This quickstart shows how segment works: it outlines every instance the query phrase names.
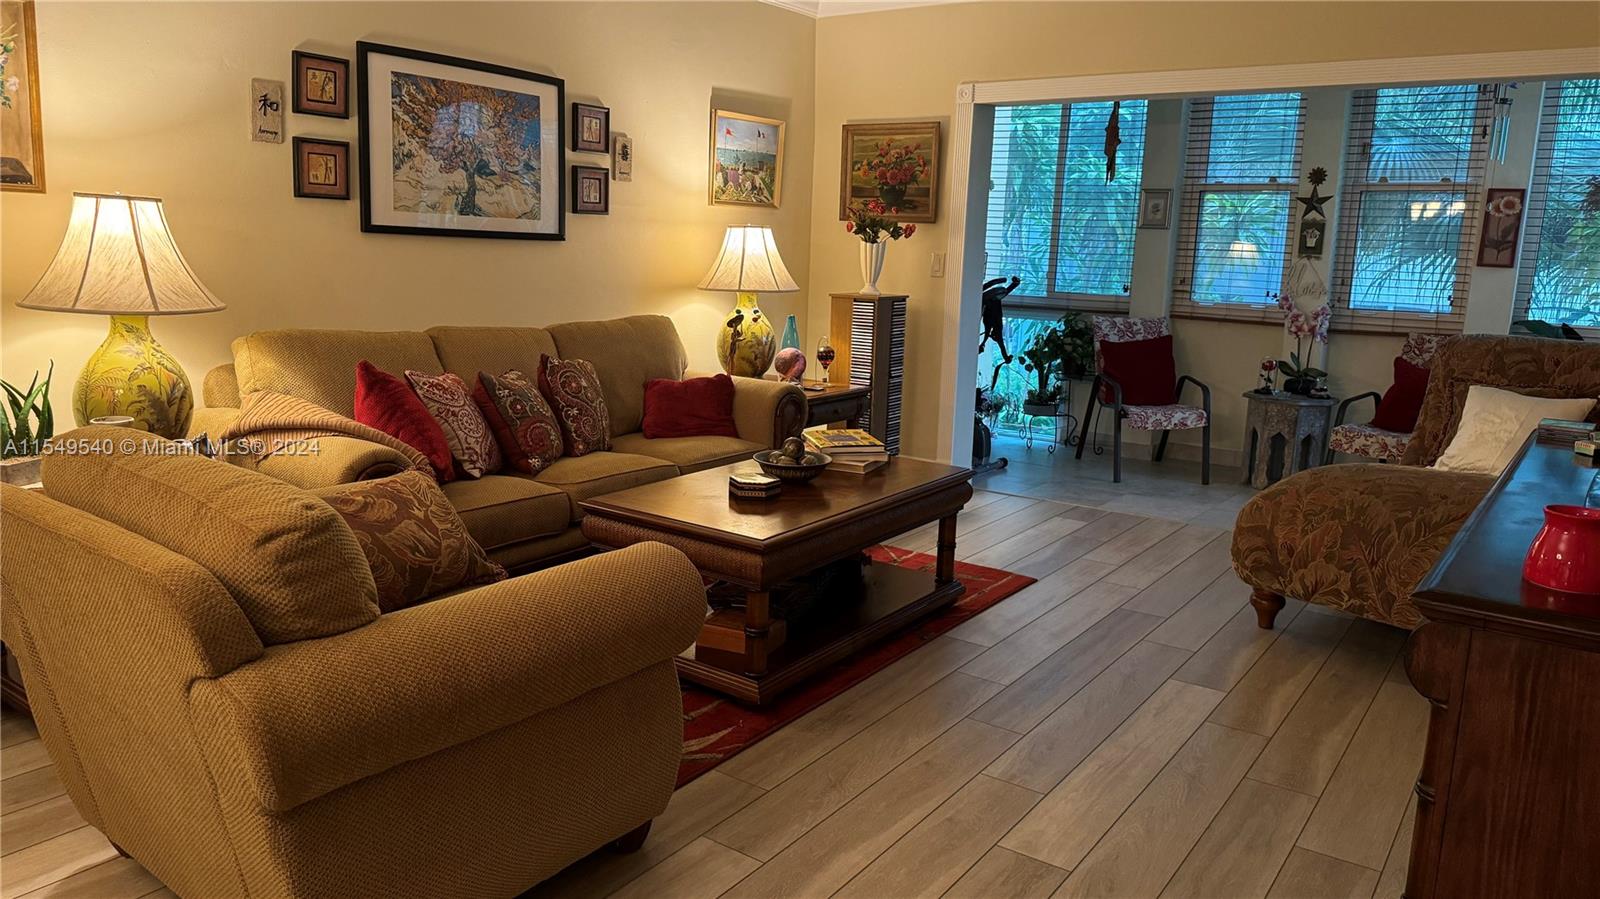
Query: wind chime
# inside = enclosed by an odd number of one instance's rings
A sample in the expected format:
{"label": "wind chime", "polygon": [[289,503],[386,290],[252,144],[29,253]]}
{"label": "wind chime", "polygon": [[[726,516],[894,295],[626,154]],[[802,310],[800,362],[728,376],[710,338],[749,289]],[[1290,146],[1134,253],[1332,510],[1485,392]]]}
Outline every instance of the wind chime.
{"label": "wind chime", "polygon": [[1121,143],[1120,136],[1120,100],[1116,100],[1113,104],[1105,130],[1106,135],[1104,147],[1104,152],[1106,159],[1106,183],[1111,183],[1115,177],[1116,169],[1116,152]]}
{"label": "wind chime", "polygon": [[1517,82],[1503,82],[1483,86],[1480,91],[1492,95],[1492,110],[1491,121],[1485,127],[1485,135],[1488,139],[1490,157],[1498,164],[1505,164],[1509,141],[1513,100],[1509,92],[1519,87]]}

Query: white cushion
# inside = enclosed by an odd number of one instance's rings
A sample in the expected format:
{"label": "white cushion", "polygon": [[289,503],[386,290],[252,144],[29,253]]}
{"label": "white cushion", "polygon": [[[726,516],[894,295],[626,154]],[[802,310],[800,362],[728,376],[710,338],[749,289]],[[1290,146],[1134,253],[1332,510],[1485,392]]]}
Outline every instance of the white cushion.
{"label": "white cushion", "polygon": [[1564,399],[1531,397],[1504,390],[1478,385],[1469,388],[1458,429],[1453,439],[1433,467],[1441,470],[1498,475],[1514,457],[1521,446],[1544,418],[1584,420],[1597,402],[1592,398]]}

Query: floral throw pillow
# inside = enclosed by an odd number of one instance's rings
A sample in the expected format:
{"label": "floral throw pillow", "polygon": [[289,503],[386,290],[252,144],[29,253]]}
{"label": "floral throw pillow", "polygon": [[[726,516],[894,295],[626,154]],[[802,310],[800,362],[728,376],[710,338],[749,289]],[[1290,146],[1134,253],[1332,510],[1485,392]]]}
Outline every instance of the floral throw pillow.
{"label": "floral throw pillow", "polygon": [[386,614],[448,591],[505,579],[506,571],[491,560],[467,532],[465,525],[438,485],[423,472],[413,471],[385,478],[344,484],[318,491],[318,496],[342,516],[354,532],[377,584],[379,609]]}
{"label": "floral throw pillow", "polygon": [[564,451],[563,437],[556,415],[534,384],[521,371],[511,370],[499,376],[480,371],[472,394],[488,422],[509,464],[525,473],[536,474],[561,457]]}
{"label": "floral throw pillow", "polygon": [[609,415],[596,370],[590,362],[583,360],[560,360],[543,355],[540,362],[539,387],[555,411],[562,432],[567,456],[581,456],[592,452],[610,449],[609,428]]}
{"label": "floral throw pillow", "polygon": [[430,414],[441,426],[456,464],[467,477],[476,478],[501,470],[503,463],[501,453],[487,422],[462,379],[451,373],[432,375],[408,369],[405,376]]}

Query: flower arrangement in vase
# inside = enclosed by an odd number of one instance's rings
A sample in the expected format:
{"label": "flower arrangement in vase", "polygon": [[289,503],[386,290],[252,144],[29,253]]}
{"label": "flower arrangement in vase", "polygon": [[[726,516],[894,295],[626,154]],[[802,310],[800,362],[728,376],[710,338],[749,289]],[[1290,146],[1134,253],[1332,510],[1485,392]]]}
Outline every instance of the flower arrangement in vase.
{"label": "flower arrangement in vase", "polygon": [[1295,339],[1296,347],[1288,360],[1277,360],[1276,369],[1284,376],[1283,389],[1289,393],[1304,396],[1311,395],[1319,379],[1327,378],[1328,372],[1310,365],[1310,351],[1316,343],[1327,344],[1331,309],[1325,301],[1309,314],[1302,310],[1286,295],[1278,294],[1275,298],[1278,306],[1285,314],[1285,330]]}
{"label": "flower arrangement in vase", "polygon": [[876,184],[880,202],[887,207],[894,208],[903,205],[909,188],[922,180],[928,173],[929,163],[920,143],[900,144],[889,139],[878,143],[874,154],[864,159],[857,165],[856,172],[859,176]]}
{"label": "flower arrangement in vase", "polygon": [[876,282],[881,274],[886,251],[886,241],[912,237],[916,230],[916,224],[901,224],[893,218],[899,211],[897,207],[887,207],[881,199],[872,199],[858,207],[851,206],[844,229],[861,240],[860,260],[864,284],[857,293],[871,296],[880,295]]}

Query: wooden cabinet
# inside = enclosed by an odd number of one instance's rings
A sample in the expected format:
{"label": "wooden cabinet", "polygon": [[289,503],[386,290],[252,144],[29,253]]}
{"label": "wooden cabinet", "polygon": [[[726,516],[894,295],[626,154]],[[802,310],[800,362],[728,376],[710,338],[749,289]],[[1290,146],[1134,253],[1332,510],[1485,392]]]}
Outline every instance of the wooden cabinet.
{"label": "wooden cabinet", "polygon": [[1460,897],[1571,897],[1600,895],[1600,599],[1544,590],[1521,580],[1521,564],[1548,502],[1584,503],[1600,471],[1576,463],[1568,447],[1530,443],[1501,477],[1417,589],[1415,602],[1429,621],[1411,636],[1405,664],[1412,683],[1432,704],[1424,763],[1416,785],[1418,804],[1406,893],[1407,899],[1456,899]]}

